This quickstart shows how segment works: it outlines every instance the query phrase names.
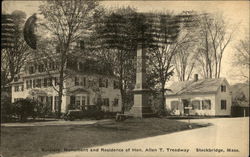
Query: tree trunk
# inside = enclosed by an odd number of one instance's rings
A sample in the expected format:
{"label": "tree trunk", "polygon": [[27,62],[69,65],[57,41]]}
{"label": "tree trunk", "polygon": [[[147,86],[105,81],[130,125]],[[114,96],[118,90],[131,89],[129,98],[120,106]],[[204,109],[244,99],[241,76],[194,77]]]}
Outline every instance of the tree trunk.
{"label": "tree trunk", "polygon": [[57,117],[60,118],[61,116],[61,108],[62,102],[62,98],[63,92],[62,94],[63,90],[63,85],[61,85],[61,80],[60,82],[58,96],[58,100],[59,98],[58,103],[58,113]]}
{"label": "tree trunk", "polygon": [[62,103],[63,89],[63,85],[64,77],[63,79],[64,70],[65,56],[63,56],[67,53],[65,51],[65,54],[62,54],[61,59],[60,71],[59,74],[60,72],[59,77],[60,81],[59,85],[58,98],[59,99],[58,102],[58,113],[57,117],[60,118],[61,116],[61,107]]}
{"label": "tree trunk", "polygon": [[122,105],[121,103],[122,107],[121,112],[123,115],[125,111],[125,100],[123,99],[125,99],[124,95],[125,97],[124,90],[122,89],[120,89],[121,95]]}
{"label": "tree trunk", "polygon": [[123,78],[122,80],[123,75],[121,73],[119,81],[119,85],[121,96],[121,102],[122,100],[121,104],[122,105],[121,108],[122,106],[121,111],[122,115],[125,111],[125,95],[123,87],[123,81],[122,83]]}
{"label": "tree trunk", "polygon": [[161,116],[165,115],[165,95],[164,88],[165,90],[164,86],[165,88],[165,83],[164,80],[161,84],[161,101],[160,110],[160,114]]}
{"label": "tree trunk", "polygon": [[219,58],[219,62],[218,69],[217,78],[220,78],[221,67],[221,63],[222,57]]}

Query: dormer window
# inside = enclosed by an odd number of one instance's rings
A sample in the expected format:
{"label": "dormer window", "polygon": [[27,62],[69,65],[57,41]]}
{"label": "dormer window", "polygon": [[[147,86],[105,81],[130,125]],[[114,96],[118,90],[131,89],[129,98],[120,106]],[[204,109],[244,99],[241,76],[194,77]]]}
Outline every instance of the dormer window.
{"label": "dormer window", "polygon": [[226,92],[226,86],[225,85],[221,85],[221,92]]}

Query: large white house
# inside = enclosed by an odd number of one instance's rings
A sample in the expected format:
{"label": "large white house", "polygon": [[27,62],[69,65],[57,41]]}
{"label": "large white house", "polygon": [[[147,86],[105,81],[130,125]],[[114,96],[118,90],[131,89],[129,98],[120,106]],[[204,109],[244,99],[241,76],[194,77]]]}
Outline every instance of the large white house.
{"label": "large white house", "polygon": [[188,115],[186,114],[192,115],[215,116],[229,116],[231,113],[231,108],[232,102],[231,95],[230,86],[225,78],[203,79],[198,80],[198,75],[195,75],[194,80],[189,81],[175,82],[170,86],[170,90],[166,94],[166,108],[171,111],[172,115]]}
{"label": "large white house", "polygon": [[[76,58],[67,63],[64,78],[65,76],[61,110],[62,112],[66,112],[70,106],[77,109],[87,108],[88,105],[95,105],[98,101],[101,102],[103,110],[113,112],[117,112],[121,111],[121,98],[120,91],[118,87],[118,81],[109,69],[108,65],[102,63],[97,60],[88,58]],[[58,64],[56,61],[42,60],[40,62],[36,60],[31,60],[24,66],[24,70],[16,77],[12,83],[12,103],[20,99],[27,98],[35,99],[45,104],[49,105],[51,111],[54,112],[58,111],[58,93],[59,85],[58,87],[59,77]]]}

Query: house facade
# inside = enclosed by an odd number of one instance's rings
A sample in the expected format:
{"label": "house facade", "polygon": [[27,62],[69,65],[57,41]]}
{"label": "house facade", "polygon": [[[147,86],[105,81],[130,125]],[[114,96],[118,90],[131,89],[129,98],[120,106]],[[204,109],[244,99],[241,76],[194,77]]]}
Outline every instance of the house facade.
{"label": "house facade", "polygon": [[[62,100],[61,110],[64,114],[69,109],[82,109],[86,108],[90,105],[95,105],[101,102],[102,110],[106,111],[115,112],[121,112],[121,97],[117,79],[113,74],[109,71],[107,66],[99,64],[99,62],[94,59],[79,58],[67,63],[64,74],[64,78],[63,85],[64,86]],[[58,111],[58,103],[59,99],[58,95],[59,85],[59,78],[58,63],[55,61],[48,62],[47,60],[40,62],[36,60],[30,60],[25,66],[22,72],[15,79],[12,83],[12,103],[20,99],[29,98],[37,100],[49,106],[51,112],[55,112]]]}
{"label": "house facade", "polygon": [[169,110],[171,114],[176,115],[190,115],[213,116],[229,116],[231,113],[232,100],[231,95],[230,86],[225,78],[205,79],[198,79],[198,75],[195,75],[195,79],[191,81],[176,82],[171,85],[170,90],[166,94],[166,106],[167,110]]}

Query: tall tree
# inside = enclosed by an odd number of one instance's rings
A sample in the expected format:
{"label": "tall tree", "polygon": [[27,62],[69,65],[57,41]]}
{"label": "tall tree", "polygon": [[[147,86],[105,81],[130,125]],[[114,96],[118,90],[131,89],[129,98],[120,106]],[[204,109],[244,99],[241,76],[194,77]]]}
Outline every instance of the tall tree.
{"label": "tall tree", "polygon": [[[197,31],[197,24],[195,19],[193,16],[189,16],[186,20],[187,20],[192,24],[192,28],[191,25],[188,27],[184,26],[187,24],[183,23],[180,25],[181,29],[180,36],[185,37],[186,35],[186,42],[182,44],[177,47],[177,53],[174,57],[173,62],[175,69],[175,71],[180,82],[181,81],[185,81],[190,79],[197,63],[197,44],[198,40]],[[192,12],[187,12],[186,15],[192,15]]]}
{"label": "tall tree", "polygon": [[155,81],[159,86],[159,90],[161,94],[161,99],[160,110],[160,114],[164,114],[165,104],[165,87],[166,83],[174,73],[174,68],[173,61],[179,47],[184,45],[185,43],[189,42],[188,34],[183,33],[181,36],[180,34],[182,30],[181,23],[185,24],[185,27],[189,27],[187,17],[191,17],[193,15],[188,15],[182,14],[177,16],[171,13],[155,14],[153,19],[152,24],[150,31],[152,35],[153,40],[153,44],[148,48],[148,54],[147,52],[149,64],[151,67],[152,76],[155,76]]}
{"label": "tall tree", "polygon": [[93,43],[95,54],[98,57],[102,60],[112,65],[112,69],[116,77],[117,77],[122,101],[122,112],[124,112],[129,100],[127,98],[129,87],[130,89],[133,82],[135,73],[135,69],[133,59],[136,53],[137,37],[137,14],[133,8],[128,7],[126,8],[121,8],[105,12],[101,18],[99,18],[99,21],[96,21],[97,24],[95,28],[96,31],[92,34],[92,37],[95,42]]}
{"label": "tall tree", "polygon": [[13,43],[13,47],[9,48],[2,49],[1,52],[1,89],[5,87],[11,82],[12,82],[16,74],[18,74],[21,70],[28,56],[30,51],[23,38],[23,36],[22,31],[26,16],[25,12],[17,10],[11,13],[11,14],[13,20],[14,26],[13,39],[12,37]]}
{"label": "tall tree", "polygon": [[249,75],[250,59],[250,52],[249,48],[250,48],[249,42],[250,44],[249,35],[246,35],[244,39],[240,40],[235,47],[236,52],[235,53],[235,61],[234,59],[233,64],[237,66],[242,69],[241,72],[243,77],[247,79],[249,82]]}
{"label": "tall tree", "polygon": [[206,14],[201,14],[203,15],[199,15],[199,27],[200,32],[199,35],[200,39],[199,50],[199,59],[198,59],[202,68],[203,73],[202,73],[205,78],[218,78],[220,77],[221,69],[221,64],[222,58],[226,48],[230,42],[232,38],[233,30],[229,30],[227,23],[225,21],[223,16],[216,14],[218,15]]}
{"label": "tall tree", "polygon": [[[63,83],[65,79],[65,70],[67,61],[71,55],[75,56],[80,54],[83,52],[78,52],[74,53],[73,48],[75,43],[79,41],[83,35],[89,30],[90,30],[93,23],[93,17],[98,7],[98,2],[94,1],[77,0],[67,1],[51,0],[53,1],[48,1],[44,2],[44,4],[40,6],[40,12],[44,17],[44,21],[40,24],[49,32],[50,36],[49,35],[50,41],[46,42],[52,47],[57,48],[57,55],[58,63],[59,83],[58,81],[59,86],[58,95],[59,99],[58,104],[58,115],[60,118],[61,112],[61,106],[64,86]],[[45,52],[50,49],[44,49],[43,45],[39,50],[46,58],[51,58],[55,57],[55,50],[54,53],[50,51]]]}

